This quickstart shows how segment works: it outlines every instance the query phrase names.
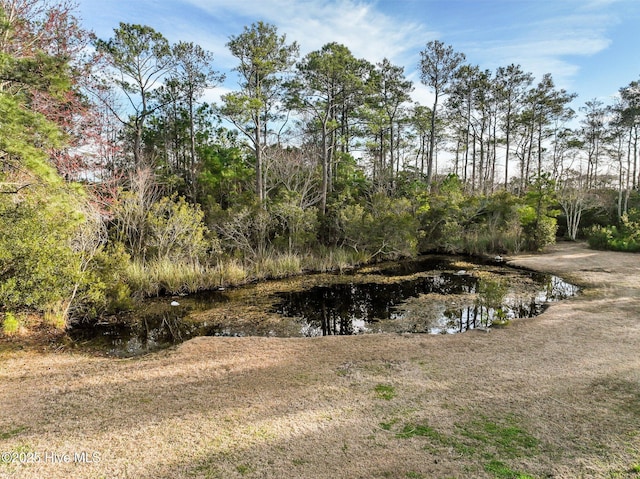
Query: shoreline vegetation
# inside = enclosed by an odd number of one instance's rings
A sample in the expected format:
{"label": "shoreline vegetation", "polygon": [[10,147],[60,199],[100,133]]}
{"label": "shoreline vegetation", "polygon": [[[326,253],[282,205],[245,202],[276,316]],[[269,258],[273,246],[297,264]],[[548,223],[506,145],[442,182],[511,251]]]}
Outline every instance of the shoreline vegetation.
{"label": "shoreline vegetation", "polygon": [[[315,271],[341,270],[372,261],[410,258],[427,251],[481,255],[539,251],[559,239],[588,240],[593,247],[630,251],[640,250],[639,175],[640,91],[637,80],[622,88],[615,106],[589,100],[578,117],[571,105],[576,96],[556,86],[550,73],[538,79],[515,64],[490,71],[467,63],[466,55],[437,40],[427,41],[416,66],[422,84],[436,95],[431,107],[412,102],[413,85],[401,66],[355,57],[347,45],[331,42],[301,57],[300,46],[272,25],[258,20],[224,45],[236,61],[237,89],[222,95],[217,105],[205,102],[205,92],[224,81],[212,53],[191,42],[172,42],[149,25],[120,23],[105,40],[84,29],[70,2],[32,0],[0,1],[0,295],[0,335],[14,335],[39,322],[63,330],[72,322],[95,324],[130,308],[138,298],[163,294],[181,294]],[[580,127],[567,127],[575,119]]]}
{"label": "shoreline vegetation", "polygon": [[[583,294],[550,306],[539,316],[488,332],[443,336],[389,334],[315,338],[199,337],[170,349],[131,359],[118,359],[92,355],[78,350],[35,347],[11,348],[3,340],[0,352],[0,381],[20,386],[0,388],[0,402],[8,413],[0,416],[0,449],[8,453],[0,462],[0,475],[18,479],[120,477],[181,479],[191,477],[297,477],[303,479],[375,477],[579,478],[639,477],[640,473],[640,437],[637,432],[640,359],[636,353],[640,335],[637,319],[640,308],[640,262],[636,254],[590,250],[582,244],[564,242],[547,247],[543,253],[513,255],[506,264],[561,276],[583,287]],[[100,460],[69,463],[12,461],[13,454],[80,454]]]}
{"label": "shoreline vegetation", "polygon": [[239,286],[253,282],[272,279],[281,279],[297,275],[330,272],[343,272],[371,262],[369,255],[343,249],[334,249],[321,256],[310,254],[284,253],[268,254],[263,258],[247,265],[238,260],[223,259],[213,266],[197,264],[177,264],[167,260],[153,261],[147,264],[130,263],[127,268],[128,281],[138,296],[149,297],[164,295],[184,295],[209,290]]}

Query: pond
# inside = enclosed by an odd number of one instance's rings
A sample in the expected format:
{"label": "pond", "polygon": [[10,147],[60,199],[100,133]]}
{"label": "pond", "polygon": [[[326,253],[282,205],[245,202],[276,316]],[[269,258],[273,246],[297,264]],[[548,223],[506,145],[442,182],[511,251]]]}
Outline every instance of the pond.
{"label": "pond", "polygon": [[579,289],[555,276],[508,267],[500,262],[457,257],[431,255],[414,260],[368,266],[343,274],[313,274],[282,280],[262,282],[226,290],[211,291],[183,297],[148,300],[135,311],[117,320],[86,327],[77,324],[69,333],[76,342],[99,348],[118,356],[137,355],[172,345],[196,336],[258,336],[303,337],[383,333],[454,334],[474,329],[500,326],[515,318],[529,318],[541,313],[548,304],[575,295]]}

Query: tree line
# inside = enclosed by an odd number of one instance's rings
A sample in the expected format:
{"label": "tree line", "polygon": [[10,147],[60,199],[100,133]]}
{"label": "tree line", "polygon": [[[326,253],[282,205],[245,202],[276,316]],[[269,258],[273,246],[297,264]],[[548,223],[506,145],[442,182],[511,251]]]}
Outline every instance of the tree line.
{"label": "tree line", "polygon": [[537,80],[515,63],[492,71],[468,63],[464,54],[437,40],[427,41],[417,64],[421,82],[431,90],[433,102],[425,106],[412,101],[413,85],[401,67],[386,59],[376,64],[354,56],[347,46],[332,42],[301,57],[299,45],[268,23],[256,22],[230,38],[226,46],[236,60],[237,89],[222,96],[217,105],[206,101],[206,93],[221,84],[225,76],[215,68],[214,54],[191,42],[172,43],[150,26],[121,23],[110,38],[100,39],[82,27],[71,3],[35,0],[0,0],[0,244],[0,301],[6,333],[35,313],[61,326],[72,320],[91,320],[129,308],[137,296],[180,293],[312,270],[329,270],[373,260],[409,256],[428,251],[503,253],[542,248],[561,234],[571,239],[588,236],[595,246],[634,250],[640,243],[637,212],[640,87],[632,80],[610,106],[591,99],[577,112],[570,107],[576,96],[556,86],[550,73]]}

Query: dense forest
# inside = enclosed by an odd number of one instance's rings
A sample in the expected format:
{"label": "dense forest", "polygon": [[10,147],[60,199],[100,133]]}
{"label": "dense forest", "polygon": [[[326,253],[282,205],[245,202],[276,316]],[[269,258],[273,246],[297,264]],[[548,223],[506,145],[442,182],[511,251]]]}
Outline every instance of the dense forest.
{"label": "dense forest", "polygon": [[258,21],[229,39],[226,47],[237,60],[238,89],[222,96],[218,105],[205,102],[205,93],[223,82],[212,53],[191,42],[172,43],[149,26],[121,23],[110,38],[100,39],[83,28],[72,5],[66,1],[0,0],[0,320],[7,335],[36,320],[62,328],[74,321],[93,321],[130,308],[136,298],[164,294],[177,294],[310,271],[338,270],[370,261],[400,258],[431,251],[498,254],[540,249],[559,238],[588,240],[593,247],[633,251],[640,249],[638,137],[640,125],[640,82],[631,80],[611,105],[590,99],[574,112],[575,95],[556,87],[550,73],[537,79],[514,63],[491,71],[468,63],[464,54],[437,40],[426,42],[418,63],[421,82],[431,90],[434,103],[424,106],[412,101],[413,86],[402,66],[356,58],[345,44],[330,43],[301,57],[298,44],[269,24]]}

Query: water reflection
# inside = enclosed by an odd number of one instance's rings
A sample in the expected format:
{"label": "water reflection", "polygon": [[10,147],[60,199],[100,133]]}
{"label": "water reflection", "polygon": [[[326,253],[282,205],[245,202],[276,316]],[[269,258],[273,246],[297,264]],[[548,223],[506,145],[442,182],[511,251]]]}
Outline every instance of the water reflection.
{"label": "water reflection", "polygon": [[561,300],[577,294],[577,288],[554,276],[529,272],[500,265],[440,256],[430,256],[423,259],[368,268],[345,275],[320,275],[269,283],[269,287],[259,284],[222,291],[212,291],[179,299],[179,306],[171,306],[171,297],[148,301],[138,310],[116,322],[87,326],[78,325],[70,331],[71,338],[79,342],[90,342],[113,354],[128,356],[137,355],[183,341],[196,336],[299,336],[347,335],[382,332],[448,334],[486,327],[514,318],[527,318],[539,314],[549,302]]}
{"label": "water reflection", "polygon": [[[491,327],[494,323],[517,318],[529,318],[540,314],[549,302],[561,300],[577,293],[577,288],[556,276],[502,270],[490,275],[480,275],[458,272],[445,272],[389,283],[374,282],[317,286],[305,291],[278,293],[279,301],[272,311],[295,319],[300,323],[300,336],[347,335],[374,332],[403,332],[441,334],[463,332],[470,329]],[[455,307],[447,306],[447,299],[450,295],[459,299]],[[527,281],[512,281],[522,276]]]}

